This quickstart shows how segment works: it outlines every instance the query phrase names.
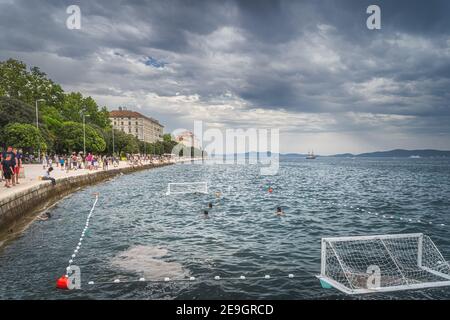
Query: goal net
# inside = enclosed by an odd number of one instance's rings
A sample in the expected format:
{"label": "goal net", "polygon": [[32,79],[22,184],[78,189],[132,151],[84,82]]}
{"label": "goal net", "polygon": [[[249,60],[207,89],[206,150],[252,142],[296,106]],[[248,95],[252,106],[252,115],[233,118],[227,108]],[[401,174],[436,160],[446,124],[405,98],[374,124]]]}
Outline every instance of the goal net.
{"label": "goal net", "polygon": [[166,194],[168,195],[172,194],[176,194],[197,193],[208,193],[208,187],[207,182],[185,182],[183,183],[169,183],[168,186]]}
{"label": "goal net", "polygon": [[443,257],[431,239],[427,236],[420,233],[412,234],[384,235],[352,237],[323,238],[321,244],[321,273],[318,277],[325,288],[333,287],[347,294],[357,294],[437,287],[450,286],[450,265]]}

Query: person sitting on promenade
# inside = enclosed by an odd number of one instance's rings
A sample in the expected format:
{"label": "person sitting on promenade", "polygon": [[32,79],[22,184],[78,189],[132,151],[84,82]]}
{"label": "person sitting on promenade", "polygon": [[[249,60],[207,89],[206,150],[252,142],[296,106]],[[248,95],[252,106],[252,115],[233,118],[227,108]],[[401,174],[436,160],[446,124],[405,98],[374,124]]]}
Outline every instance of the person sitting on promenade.
{"label": "person sitting on promenade", "polygon": [[14,170],[14,166],[11,159],[12,159],[11,155],[6,155],[6,157],[4,157],[1,163],[1,166],[3,174],[5,178],[5,187],[7,188],[11,188],[11,184],[12,184],[11,180],[13,176]]}
{"label": "person sitting on promenade", "polygon": [[42,180],[50,180],[52,183],[52,185],[56,185],[56,180],[52,177],[51,177],[50,173],[53,171],[53,167],[49,167],[48,170],[45,171],[45,175],[43,176]]}

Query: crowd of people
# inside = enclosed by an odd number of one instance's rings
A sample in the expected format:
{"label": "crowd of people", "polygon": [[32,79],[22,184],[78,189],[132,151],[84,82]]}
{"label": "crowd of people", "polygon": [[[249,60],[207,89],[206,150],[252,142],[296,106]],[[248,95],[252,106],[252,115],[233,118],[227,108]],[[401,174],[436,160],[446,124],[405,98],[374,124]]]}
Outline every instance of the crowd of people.
{"label": "crowd of people", "polygon": [[20,184],[19,179],[20,170],[22,166],[23,156],[22,152],[11,146],[8,146],[6,151],[2,152],[0,156],[1,179],[5,179],[5,187],[10,188],[16,185],[16,184]]}
{"label": "crowd of people", "polygon": [[[61,155],[55,154],[46,154],[41,157],[40,162],[44,170],[41,180],[50,180],[55,186],[56,180],[51,176],[52,170],[59,170],[67,172],[78,170],[107,170],[112,167],[118,167],[120,162],[120,158],[115,156],[97,155],[90,153],[85,155],[81,152],[72,152],[74,153]],[[11,188],[20,183],[19,176],[24,164],[24,156],[21,150],[9,146],[5,151],[0,153],[1,174],[0,179],[5,181],[5,188]],[[130,166],[140,166],[145,164],[167,162],[170,161],[165,157],[145,155],[135,155],[127,154],[125,159]]]}

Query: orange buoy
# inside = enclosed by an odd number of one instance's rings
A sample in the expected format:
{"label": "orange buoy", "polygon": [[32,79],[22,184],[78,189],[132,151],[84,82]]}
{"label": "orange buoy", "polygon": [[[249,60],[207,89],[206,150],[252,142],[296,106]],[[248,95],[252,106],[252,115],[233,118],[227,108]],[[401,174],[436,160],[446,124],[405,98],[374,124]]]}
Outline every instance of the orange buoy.
{"label": "orange buoy", "polygon": [[65,275],[61,277],[57,280],[56,287],[59,289],[63,289],[65,290],[69,289],[68,286],[68,277]]}
{"label": "orange buoy", "polygon": [[273,192],[273,188],[271,187],[269,187],[268,192],[271,193]]}

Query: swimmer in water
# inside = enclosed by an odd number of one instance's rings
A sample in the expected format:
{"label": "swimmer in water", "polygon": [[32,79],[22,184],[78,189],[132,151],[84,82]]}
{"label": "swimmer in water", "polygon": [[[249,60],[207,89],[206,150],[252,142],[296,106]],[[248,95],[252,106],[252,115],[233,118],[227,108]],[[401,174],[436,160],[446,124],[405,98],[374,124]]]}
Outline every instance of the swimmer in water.
{"label": "swimmer in water", "polygon": [[204,210],[203,212],[203,216],[205,219],[209,218],[209,214],[208,210]]}
{"label": "swimmer in water", "polygon": [[220,198],[221,194],[222,193],[218,191],[216,192],[215,193],[216,197],[219,198]]}
{"label": "swimmer in water", "polygon": [[277,207],[277,210],[276,215],[279,216],[284,216],[284,212],[282,211],[281,207]]}
{"label": "swimmer in water", "polygon": [[43,221],[47,220],[51,218],[51,214],[49,212],[45,212],[43,213],[37,217],[39,221],[40,220]]}
{"label": "swimmer in water", "polygon": [[210,201],[208,204],[208,208],[211,209],[213,208],[213,205]]}

